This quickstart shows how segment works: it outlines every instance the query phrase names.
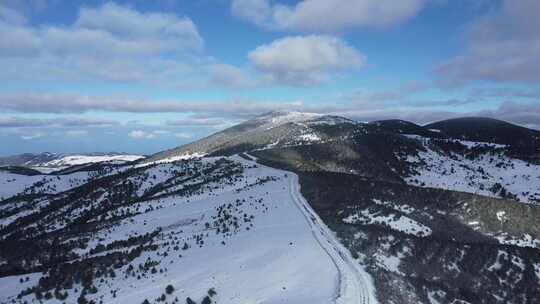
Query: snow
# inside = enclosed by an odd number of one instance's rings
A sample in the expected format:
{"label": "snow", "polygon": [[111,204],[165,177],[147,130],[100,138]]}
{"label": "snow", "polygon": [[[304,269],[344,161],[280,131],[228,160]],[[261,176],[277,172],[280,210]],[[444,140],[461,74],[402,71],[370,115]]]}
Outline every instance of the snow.
{"label": "snow", "polygon": [[[377,265],[386,271],[394,273],[399,275],[403,275],[405,274],[398,269],[401,263],[401,259],[403,259],[408,253],[410,256],[410,248],[405,246],[399,251],[394,255],[389,253],[389,248],[381,248],[376,252],[375,252],[373,256]],[[392,237],[388,239],[388,240],[392,240]]]}
{"label": "snow", "polygon": [[[437,290],[435,291],[430,291],[427,293],[428,299],[430,302],[430,304],[441,304],[441,302],[437,299],[444,299],[444,297],[446,294],[447,293],[441,290]],[[456,304],[458,304],[457,302]]]}
{"label": "snow", "polygon": [[299,138],[304,141],[310,142],[314,142],[322,140],[321,139],[317,134],[313,133],[305,133],[307,134],[302,134]]}
{"label": "snow", "polygon": [[157,164],[172,163],[177,161],[194,159],[201,158],[207,155],[207,153],[197,152],[193,152],[195,153],[185,153],[181,155],[164,158],[157,161],[151,162],[147,162],[140,164],[135,165],[135,168],[145,167],[150,165]]}
{"label": "snow", "polygon": [[[289,172],[268,168],[239,157],[231,157],[233,161],[244,169],[241,180],[230,185],[213,186],[210,182],[207,188],[189,197],[172,195],[158,198],[150,197],[140,203],[142,210],[150,206],[156,207],[151,210],[123,220],[117,225],[101,230],[90,236],[89,248],[77,252],[82,255],[89,255],[90,250],[99,244],[104,245],[138,235],[162,229],[158,252],[147,251],[130,263],[136,266],[150,258],[159,262],[159,268],[167,267],[167,272],[152,274],[140,280],[130,276],[119,275],[116,279],[106,278],[104,282],[96,283],[99,293],[86,297],[109,304],[140,303],[145,299],[152,301],[161,295],[168,284],[175,286],[174,296],[182,300],[189,296],[199,303],[210,287],[217,291],[216,302],[221,303],[351,303],[376,304],[373,284],[367,274],[322,222],[300,194],[297,176]],[[244,213],[254,215],[252,223],[241,223],[239,228],[230,235],[219,234],[204,224],[217,215],[217,207],[239,200],[247,201],[237,211],[230,211],[239,216]],[[169,181],[177,167],[176,163],[149,164],[136,170],[143,175],[156,175],[155,182],[141,181],[137,184],[140,193],[149,189],[156,183]],[[8,302],[22,290],[38,280],[42,274],[33,274],[29,284],[18,284],[19,276],[0,278],[0,303]],[[164,256],[157,253],[166,249],[165,241],[173,236],[190,243],[189,249]],[[204,245],[198,246],[190,237],[200,234],[205,235]],[[75,303],[78,294],[70,290],[66,303]],[[215,158],[205,158],[197,161],[203,165],[215,163]],[[30,303],[37,303],[32,295],[22,298]],[[127,265],[114,271],[121,274],[126,270]],[[274,179],[264,183],[259,181],[270,176]]]}
{"label": "snow", "polygon": [[539,285],[540,283],[540,263],[535,263],[534,266],[535,273],[537,277]]}
{"label": "snow", "polygon": [[400,257],[396,256],[388,256],[380,254],[379,254],[377,255],[376,256],[377,264],[382,267],[386,270],[392,272],[403,275],[399,269],[400,261]]}
{"label": "snow", "polygon": [[517,246],[518,247],[540,248],[540,239],[536,239],[534,238],[529,234],[524,234],[522,237],[512,236],[506,233],[500,233],[494,236],[497,240],[498,240],[500,244]]}
{"label": "snow", "polygon": [[39,175],[31,176],[15,174],[0,170],[0,199],[4,198],[5,199],[20,193],[27,193],[35,189],[35,191],[42,191],[46,193],[57,193],[62,192],[74,187],[80,186],[88,180],[90,172],[81,172],[65,175],[59,175],[55,176],[51,175]]}
{"label": "snow", "polygon": [[397,211],[401,212],[405,214],[411,214],[411,213],[416,210],[411,206],[406,204],[397,204],[387,201],[383,201],[376,199],[375,199],[372,201],[376,204],[391,208]]}
{"label": "snow", "polygon": [[350,224],[360,224],[364,225],[377,224],[387,226],[392,229],[416,236],[429,236],[432,232],[430,228],[406,216],[393,214],[383,215],[379,213],[372,213],[369,209],[365,209],[360,212],[354,213],[344,218],[343,217],[343,222]]}
{"label": "snow", "polygon": [[288,123],[293,123],[291,122],[297,123],[315,119],[325,115],[314,113],[301,112],[293,111],[281,111],[279,112],[272,112],[267,115],[260,116],[255,119],[260,122],[264,122],[261,128],[267,129],[271,129],[278,126]]}
{"label": "snow", "polygon": [[62,169],[77,165],[100,163],[121,164],[134,161],[141,159],[146,157],[140,155],[120,154],[112,154],[110,155],[73,155],[63,156],[58,158],[50,161],[32,165],[31,168],[46,174]]}
{"label": "snow", "polygon": [[[496,151],[492,154],[483,154],[473,160],[458,154],[448,154],[435,150],[429,145],[430,139],[414,135],[409,137],[419,141],[426,150],[418,152],[418,155],[401,156],[401,159],[413,164],[416,172],[405,178],[408,184],[424,187],[438,188],[473,193],[493,197],[500,197],[501,192],[492,190],[495,185],[499,184],[509,193],[514,194],[519,201],[530,203],[540,203],[540,165],[529,163],[522,160],[507,157],[501,152]],[[486,143],[459,141],[470,149],[479,146],[489,146],[493,148],[501,148],[501,145]]]}
{"label": "snow", "polygon": [[0,200],[8,198],[18,194],[29,193],[46,193],[51,194],[60,193],[79,186],[87,182],[91,179],[96,177],[108,175],[120,172],[127,169],[127,165],[123,167],[110,168],[104,173],[98,173],[95,171],[80,171],[68,174],[56,175],[45,175],[47,174],[30,176],[11,173],[0,169]]}
{"label": "snow", "polygon": [[144,158],[144,156],[138,155],[102,155],[98,156],[78,155],[71,155],[41,164],[40,166],[45,167],[50,167],[71,166],[91,163],[108,162],[118,163],[129,162],[137,160]]}
{"label": "snow", "polygon": [[350,252],[342,245],[301,195],[299,189],[298,176],[294,175],[294,181],[290,188],[295,190],[292,196],[297,198],[295,200],[299,205],[299,209],[303,212],[311,227],[312,233],[331,258],[338,269],[340,273],[339,286],[339,293],[335,303],[339,304],[352,303],[372,304],[377,303],[374,286],[371,278],[367,273],[351,256]]}
{"label": "snow", "polygon": [[499,221],[504,222],[506,219],[506,212],[504,211],[498,211],[496,214],[496,216]]}

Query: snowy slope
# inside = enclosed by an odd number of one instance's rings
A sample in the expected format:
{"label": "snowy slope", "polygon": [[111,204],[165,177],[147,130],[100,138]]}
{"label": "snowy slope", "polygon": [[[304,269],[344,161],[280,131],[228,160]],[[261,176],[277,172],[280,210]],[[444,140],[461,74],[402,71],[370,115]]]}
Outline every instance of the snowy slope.
{"label": "snowy slope", "polygon": [[118,153],[102,153],[80,154],[75,154],[53,153],[45,152],[35,154],[29,153],[0,157],[0,166],[15,166],[31,168],[42,172],[43,173],[49,173],[53,171],[63,169],[71,166],[89,164],[99,163],[120,164],[137,160],[144,158],[144,156]]}
{"label": "snowy slope", "polygon": [[[194,155],[231,155],[263,148],[271,148],[314,143],[325,141],[340,136],[335,132],[339,125],[346,125],[350,128],[358,123],[351,120],[341,117],[313,113],[281,111],[274,111],[255,117],[240,124],[216,133],[192,143],[152,155],[145,162],[154,162],[172,158],[177,159],[190,157]],[[325,132],[326,128],[334,128],[333,132]]]}
{"label": "snowy slope", "polygon": [[419,151],[417,155],[399,155],[400,159],[412,165],[415,172],[407,177],[406,181],[412,185],[452,190],[479,194],[484,196],[512,198],[526,203],[540,203],[540,165],[535,164],[506,156],[504,152],[504,145],[460,140],[451,140],[465,146],[470,154],[483,149],[489,151],[479,153],[473,157],[467,157],[463,154],[444,151],[435,148],[431,139],[413,135],[407,135],[411,139],[415,140],[424,147],[425,151]]}
{"label": "snowy slope", "polygon": [[144,158],[144,156],[138,155],[101,155],[97,156],[87,155],[70,155],[58,159],[40,164],[39,167],[64,167],[84,164],[93,163],[103,162],[116,163],[121,163],[134,161],[139,159]]}
{"label": "snowy slope", "polygon": [[56,159],[44,162],[39,163],[29,164],[30,168],[40,171],[44,173],[49,173],[58,170],[64,169],[72,166],[88,164],[98,163],[121,164],[138,160],[145,157],[140,155],[118,154],[112,154],[110,155],[72,155],[62,156]]}
{"label": "snowy slope", "polygon": [[[126,172],[131,178],[130,184],[137,186],[137,203],[121,208],[123,213],[132,215],[90,235],[86,247],[75,250],[82,260],[113,252],[118,241],[158,231],[153,243],[158,250],[145,250],[130,263],[114,269],[115,277],[105,276],[93,282],[98,292],[85,294],[86,299],[106,303],[142,303],[145,298],[152,303],[163,294],[167,285],[171,284],[176,290],[165,298],[171,303],[176,296],[182,304],[188,296],[198,302],[213,288],[218,293],[212,298],[218,303],[375,303],[373,288],[367,275],[338,242],[301,196],[296,175],[262,166],[238,157],[231,157],[224,166],[223,159],[206,158],[175,163],[156,164]],[[15,276],[0,278],[0,304],[13,300],[23,289],[36,285],[42,274],[35,273],[30,275]],[[76,303],[82,288],[79,283],[68,291],[67,303]],[[107,203],[105,189],[97,190],[100,195],[87,208]],[[30,294],[15,302],[37,303],[34,294]],[[146,264],[154,266],[156,271],[144,271],[139,268]],[[200,185],[186,195],[180,194],[194,185]],[[60,229],[65,226],[56,223],[52,229]],[[24,282],[27,276],[29,281],[15,285],[22,277]],[[115,213],[109,212],[102,219],[112,217]],[[197,172],[208,172],[203,177]],[[240,172],[230,176],[229,172]],[[44,303],[57,303],[53,300]]]}
{"label": "snowy slope", "polygon": [[13,173],[6,171],[0,169],[0,200],[8,198],[18,194],[25,194],[38,193],[51,194],[60,193],[82,185],[92,179],[112,174],[116,174],[128,168],[126,167],[119,167],[115,168],[111,167],[106,167],[103,172],[91,171],[80,171],[68,174],[52,175],[42,174],[44,175],[35,175],[31,176]]}
{"label": "snowy slope", "polygon": [[252,119],[260,124],[259,128],[269,129],[288,123],[299,123],[319,118],[325,115],[314,113],[303,112],[291,111],[276,111],[262,115]]}

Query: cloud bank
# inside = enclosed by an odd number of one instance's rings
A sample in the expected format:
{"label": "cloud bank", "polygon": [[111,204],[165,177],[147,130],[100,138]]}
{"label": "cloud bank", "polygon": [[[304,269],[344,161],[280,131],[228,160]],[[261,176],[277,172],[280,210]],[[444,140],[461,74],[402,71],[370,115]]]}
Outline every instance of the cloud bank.
{"label": "cloud bank", "polygon": [[115,4],[111,2],[96,8],[84,7],[80,8],[77,20],[72,24],[64,26],[42,26],[36,27],[29,24],[19,12],[4,6],[0,6],[0,78],[10,79],[53,80],[70,80],[131,81],[153,83],[168,80],[169,83],[191,71],[193,63],[203,58],[197,53],[202,49],[204,42],[195,25],[189,18],[166,13],[141,13],[128,7]]}
{"label": "cloud bank", "polygon": [[417,15],[426,6],[427,0],[402,0],[398,1],[390,0],[303,0],[294,5],[286,5],[276,1],[264,0],[232,0],[231,9],[233,15],[261,26],[272,29],[292,31],[331,32],[354,28],[378,28],[392,26],[403,22]]}
{"label": "cloud bank", "polygon": [[435,73],[445,86],[460,86],[477,81],[540,84],[540,32],[540,19],[538,15],[540,8],[540,1],[534,0],[503,0],[500,10],[482,17],[477,20],[468,28],[465,51],[460,55],[452,58],[435,69]]}

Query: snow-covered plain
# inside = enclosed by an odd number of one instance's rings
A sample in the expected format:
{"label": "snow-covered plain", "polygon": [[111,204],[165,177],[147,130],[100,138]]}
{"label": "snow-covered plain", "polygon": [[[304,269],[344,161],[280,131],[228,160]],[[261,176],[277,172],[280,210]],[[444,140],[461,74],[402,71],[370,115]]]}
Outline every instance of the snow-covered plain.
{"label": "snow-covered plain", "polygon": [[[115,278],[108,277],[95,284],[99,292],[86,296],[98,302],[115,304],[126,303],[142,303],[146,298],[152,303],[163,294],[167,285],[172,284],[175,289],[174,294],[166,296],[170,304],[176,296],[183,304],[187,296],[199,302],[211,287],[218,293],[214,299],[217,303],[376,303],[373,287],[368,276],[317,216],[300,194],[297,176],[291,173],[262,166],[239,157],[231,157],[233,161],[243,168],[240,179],[231,184],[208,183],[204,189],[191,196],[165,195],[158,193],[149,196],[137,206],[148,211],[122,220],[119,224],[101,230],[90,236],[89,247],[77,253],[83,257],[93,256],[90,249],[160,229],[157,251],[146,251],[129,264],[139,265],[149,261],[157,262],[158,273],[147,273],[141,280],[130,274],[127,265],[115,270],[117,274]],[[34,303],[38,302],[33,294],[16,299],[20,292],[38,281],[42,274],[35,274],[0,278],[0,303],[7,303],[12,301]],[[176,177],[170,175],[177,168],[173,163],[149,164],[139,174],[153,177],[152,185],[142,181],[138,184],[140,195],[151,193],[158,183],[172,183]],[[209,225],[212,221],[223,217],[224,210],[228,210],[227,218],[238,218],[237,225],[226,233],[218,231],[221,226]],[[76,303],[79,294],[68,289],[68,298],[63,302]],[[186,244],[185,248],[172,250],[172,240]],[[218,159],[204,157],[202,164],[212,166]],[[30,281],[18,284],[19,280],[28,276]],[[44,303],[60,303],[53,298]],[[102,200],[97,197],[96,204]]]}

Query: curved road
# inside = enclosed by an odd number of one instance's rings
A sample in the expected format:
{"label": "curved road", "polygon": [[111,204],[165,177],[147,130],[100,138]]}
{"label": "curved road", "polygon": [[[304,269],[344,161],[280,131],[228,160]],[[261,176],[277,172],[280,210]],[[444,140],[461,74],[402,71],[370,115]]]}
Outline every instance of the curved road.
{"label": "curved road", "polygon": [[[297,175],[291,172],[280,170],[288,175],[289,183],[289,191],[292,200],[295,205],[303,215],[315,239],[321,247],[328,255],[338,271],[338,276],[336,284],[336,291],[334,301],[335,304],[377,304],[374,287],[370,277],[360,265],[352,257],[347,249],[337,240],[335,236],[320,218],[301,194]],[[247,154],[255,163],[257,158]],[[265,166],[258,163],[256,164],[260,166]]]}
{"label": "curved road", "polygon": [[305,217],[311,229],[313,235],[317,241],[333,262],[337,268],[339,275],[337,286],[338,291],[334,302],[337,304],[373,304],[377,303],[375,295],[374,288],[369,276],[352,257],[347,249],[340,243],[307,202],[300,193],[298,180],[298,176],[294,173],[288,172],[290,183],[289,190],[293,201]]}

